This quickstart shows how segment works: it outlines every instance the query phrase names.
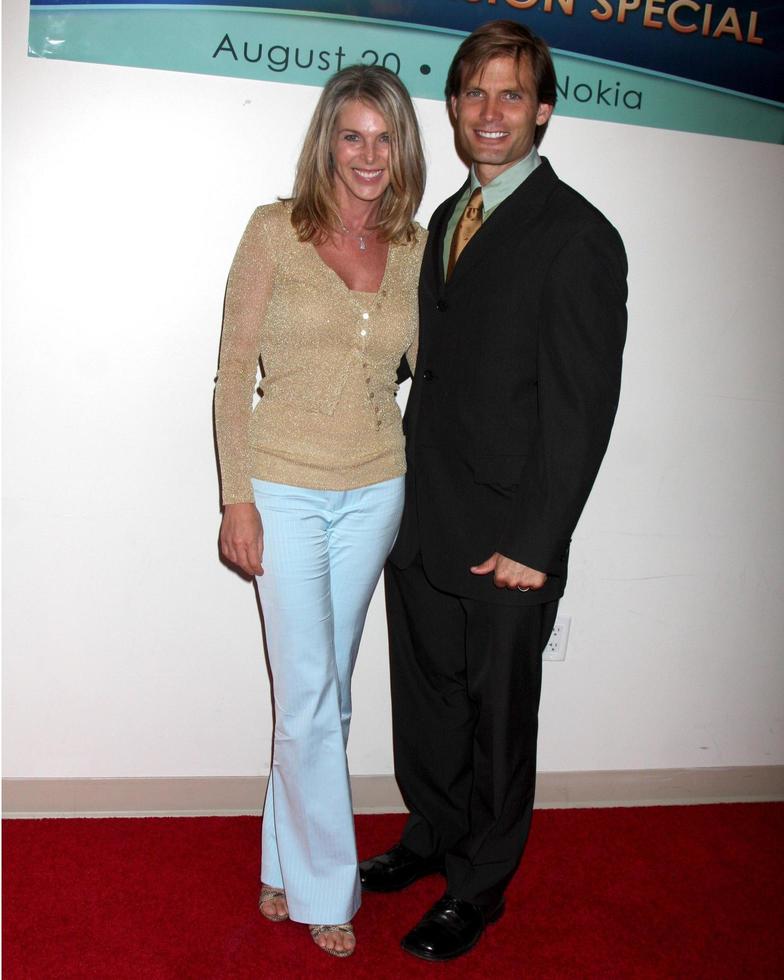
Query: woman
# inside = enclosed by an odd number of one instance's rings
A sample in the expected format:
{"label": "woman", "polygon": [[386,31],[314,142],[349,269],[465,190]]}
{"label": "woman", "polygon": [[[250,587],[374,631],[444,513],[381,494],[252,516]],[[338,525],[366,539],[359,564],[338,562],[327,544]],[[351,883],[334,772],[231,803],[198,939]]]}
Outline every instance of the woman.
{"label": "woman", "polygon": [[[275,701],[274,750],[263,818],[261,911],[269,920],[308,922],[315,943],[334,956],[349,956],[356,946],[351,920],[361,902],[346,751],[351,709],[350,680],[369,602],[398,528],[403,499],[404,447],[396,396],[396,368],[404,354],[413,368],[416,343],[416,289],[425,233],[413,220],[424,188],[424,163],[415,114],[406,89],[393,73],[379,67],[354,66],[333,75],[320,97],[300,155],[292,198],[255,210],[241,241],[229,276],[215,405],[224,510],[220,539],[223,557],[258,580]],[[251,408],[261,361],[260,402]]]}

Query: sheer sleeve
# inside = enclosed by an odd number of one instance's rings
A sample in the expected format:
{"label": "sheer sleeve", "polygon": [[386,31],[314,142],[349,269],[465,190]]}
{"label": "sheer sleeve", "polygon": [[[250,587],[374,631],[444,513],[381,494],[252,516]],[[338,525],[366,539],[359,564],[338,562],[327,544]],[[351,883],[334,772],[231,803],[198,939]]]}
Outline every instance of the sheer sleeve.
{"label": "sheer sleeve", "polygon": [[[426,229],[417,224],[417,237],[414,252],[414,278],[413,287],[416,292],[428,234]],[[415,373],[419,342],[418,313],[415,303],[415,316],[417,320],[417,327],[412,341],[404,356],[412,379]]]}
{"label": "sheer sleeve", "polygon": [[410,372],[409,376],[413,379],[416,369],[416,364],[417,358],[419,337],[417,328],[417,332],[410,346],[404,355]]}
{"label": "sheer sleeve", "polygon": [[253,501],[250,464],[249,429],[261,347],[264,318],[273,287],[274,261],[264,219],[264,208],[257,208],[251,217],[236,252],[229,275],[224,306],[223,326],[214,407],[223,504]]}

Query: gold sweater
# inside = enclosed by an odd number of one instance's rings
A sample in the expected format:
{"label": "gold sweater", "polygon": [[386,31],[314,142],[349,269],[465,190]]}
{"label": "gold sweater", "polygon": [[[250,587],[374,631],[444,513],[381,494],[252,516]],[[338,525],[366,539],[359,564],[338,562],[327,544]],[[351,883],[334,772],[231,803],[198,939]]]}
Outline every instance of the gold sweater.
{"label": "gold sweater", "polygon": [[[238,248],[229,274],[215,400],[215,413],[223,503],[253,502],[251,478],[317,489],[346,490],[390,479],[405,472],[404,444],[396,396],[396,368],[405,353],[413,372],[417,337],[417,283],[426,234],[419,226],[414,244],[390,245],[385,273],[377,293],[351,291],[320,257],[312,244],[299,242],[290,221],[290,204],[280,202],[255,209]],[[259,362],[261,366],[260,399],[253,408]]]}

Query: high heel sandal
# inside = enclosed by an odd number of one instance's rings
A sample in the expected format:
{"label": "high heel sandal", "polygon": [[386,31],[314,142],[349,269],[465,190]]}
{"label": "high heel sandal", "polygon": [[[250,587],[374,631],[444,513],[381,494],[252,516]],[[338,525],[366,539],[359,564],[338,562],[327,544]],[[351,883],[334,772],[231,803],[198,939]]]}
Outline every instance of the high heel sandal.
{"label": "high heel sandal", "polygon": [[281,898],[285,900],[285,892],[272,886],[262,885],[259,900],[259,910],[265,918],[272,922],[279,922],[286,921],[289,917],[288,910],[284,913],[266,913],[262,907],[266,903]]}
{"label": "high heel sandal", "polygon": [[317,941],[318,937],[329,932],[338,932],[350,935],[355,938],[353,927],[351,923],[336,925],[309,925],[308,928],[315,944],[326,953],[333,956],[342,958],[350,956],[355,952],[355,946],[349,949],[338,950],[321,946]]}

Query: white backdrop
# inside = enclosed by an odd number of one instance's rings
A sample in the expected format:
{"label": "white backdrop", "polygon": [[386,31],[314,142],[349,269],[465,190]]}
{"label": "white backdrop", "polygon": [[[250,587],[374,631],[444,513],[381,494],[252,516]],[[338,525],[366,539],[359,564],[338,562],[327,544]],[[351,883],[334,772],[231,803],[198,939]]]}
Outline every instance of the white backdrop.
{"label": "white backdrop", "polygon": [[[210,412],[224,285],[234,248],[253,206],[289,192],[300,139],[318,93],[313,88],[26,58],[27,3],[9,0],[4,4],[5,272],[4,406],[5,776],[252,776],[267,770],[270,742],[269,697],[253,591],[217,560],[218,496]],[[784,762],[782,645],[784,606],[782,253],[784,156],[781,147],[555,117],[542,149],[560,174],[606,212],[625,238],[630,260],[630,326],[622,403],[610,451],[574,540],[570,586],[561,608],[573,621],[566,662],[545,665],[539,768],[547,771],[760,765]],[[354,774],[387,773],[392,769],[383,603],[375,595],[355,680],[355,715],[349,755]],[[442,104],[418,101],[430,164],[422,221],[463,179]]]}

